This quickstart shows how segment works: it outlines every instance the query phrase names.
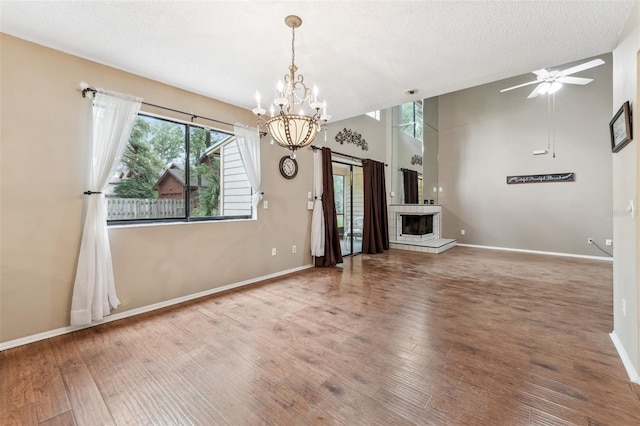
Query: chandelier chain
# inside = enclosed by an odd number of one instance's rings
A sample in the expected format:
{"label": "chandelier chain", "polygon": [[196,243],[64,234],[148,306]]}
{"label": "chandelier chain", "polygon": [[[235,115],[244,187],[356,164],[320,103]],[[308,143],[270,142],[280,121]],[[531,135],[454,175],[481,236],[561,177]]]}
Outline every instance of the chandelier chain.
{"label": "chandelier chain", "polygon": [[292,68],[295,68],[295,27],[292,27]]}

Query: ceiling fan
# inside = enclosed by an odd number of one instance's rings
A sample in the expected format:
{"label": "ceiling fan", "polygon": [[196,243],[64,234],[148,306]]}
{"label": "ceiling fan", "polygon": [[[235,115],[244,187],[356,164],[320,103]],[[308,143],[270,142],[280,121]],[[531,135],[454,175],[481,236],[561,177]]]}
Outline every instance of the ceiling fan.
{"label": "ceiling fan", "polygon": [[585,85],[593,81],[593,79],[577,77],[570,77],[570,75],[598,66],[604,64],[604,61],[600,59],[596,59],[562,70],[555,70],[549,71],[545,69],[541,69],[533,72],[536,76],[536,80],[500,90],[501,93],[522,87],[534,84],[538,84],[527,98],[533,98],[543,94],[552,94],[559,90],[563,84],[570,84]]}

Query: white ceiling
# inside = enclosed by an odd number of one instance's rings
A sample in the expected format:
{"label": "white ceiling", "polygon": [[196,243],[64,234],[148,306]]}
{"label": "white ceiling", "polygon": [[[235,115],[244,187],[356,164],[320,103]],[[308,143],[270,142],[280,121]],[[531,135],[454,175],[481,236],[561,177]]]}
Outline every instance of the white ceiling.
{"label": "white ceiling", "polygon": [[[317,84],[334,120],[356,116],[371,110],[387,108],[413,99],[426,98],[611,52],[634,1],[245,1],[2,1],[0,5],[0,30],[8,34],[239,106],[253,108],[256,88],[269,100],[275,89],[275,82],[283,77],[291,60],[291,30],[283,24],[285,16],[296,13],[304,23],[296,32],[296,62],[307,83]],[[418,89],[415,96],[404,95],[406,89]],[[150,102],[162,104],[162,99],[146,99]],[[532,78],[524,75],[522,83]]]}

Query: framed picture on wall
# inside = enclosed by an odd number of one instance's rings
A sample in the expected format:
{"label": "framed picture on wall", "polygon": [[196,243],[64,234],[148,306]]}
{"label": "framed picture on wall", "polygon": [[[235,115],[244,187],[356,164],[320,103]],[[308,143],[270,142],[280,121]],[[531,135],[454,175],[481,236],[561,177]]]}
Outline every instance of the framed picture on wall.
{"label": "framed picture on wall", "polygon": [[626,101],[612,119],[609,124],[612,149],[614,153],[619,151],[632,140],[631,114],[629,101]]}

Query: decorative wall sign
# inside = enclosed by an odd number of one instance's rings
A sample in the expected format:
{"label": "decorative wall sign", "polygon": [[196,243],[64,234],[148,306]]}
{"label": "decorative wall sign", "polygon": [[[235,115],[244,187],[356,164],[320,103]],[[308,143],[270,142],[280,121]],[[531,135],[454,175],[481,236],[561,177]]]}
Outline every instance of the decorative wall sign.
{"label": "decorative wall sign", "polygon": [[551,182],[571,182],[575,181],[575,173],[571,172],[566,173],[547,174],[537,175],[507,176],[506,184],[540,183]]}
{"label": "decorative wall sign", "polygon": [[414,164],[422,165],[423,163],[423,159],[421,158],[423,157],[416,154],[412,156],[411,163],[412,165],[416,165]]}
{"label": "decorative wall sign", "polygon": [[354,144],[359,147],[361,147],[364,151],[368,150],[368,146],[366,140],[362,136],[362,135],[349,129],[344,128],[343,131],[338,132],[338,133],[335,137],[336,142],[340,143],[342,146],[345,142]]}

